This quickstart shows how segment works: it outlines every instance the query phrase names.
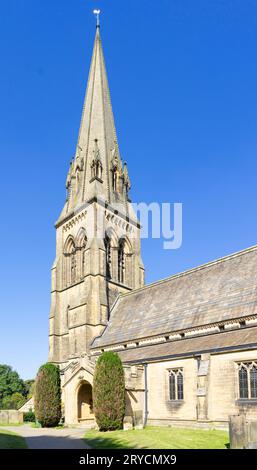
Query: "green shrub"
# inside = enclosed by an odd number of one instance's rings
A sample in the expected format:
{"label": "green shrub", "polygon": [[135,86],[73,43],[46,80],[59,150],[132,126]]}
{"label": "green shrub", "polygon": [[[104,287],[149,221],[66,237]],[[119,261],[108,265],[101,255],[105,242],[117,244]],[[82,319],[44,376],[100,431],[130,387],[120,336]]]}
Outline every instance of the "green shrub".
{"label": "green shrub", "polygon": [[34,422],[36,421],[35,414],[34,412],[31,411],[23,413],[23,421],[26,422]]}
{"label": "green shrub", "polygon": [[54,427],[58,425],[61,417],[61,397],[60,374],[59,368],[55,365],[50,363],[46,363],[39,368],[35,384],[35,394],[34,398],[35,410],[35,416],[39,423],[44,427]]}
{"label": "green shrub", "polygon": [[97,361],[95,370],[93,386],[93,403],[95,418],[100,430],[102,431],[122,429],[123,425],[123,420],[125,412],[125,384],[123,367],[120,358],[116,353],[110,352],[104,352]]}

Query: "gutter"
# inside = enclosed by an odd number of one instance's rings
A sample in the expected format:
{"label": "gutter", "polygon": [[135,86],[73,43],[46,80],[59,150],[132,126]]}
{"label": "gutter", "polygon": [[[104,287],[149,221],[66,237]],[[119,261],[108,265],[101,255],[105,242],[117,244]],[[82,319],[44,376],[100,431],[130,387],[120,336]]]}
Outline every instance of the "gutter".
{"label": "gutter", "polygon": [[[245,343],[247,344],[239,345],[227,346],[227,347],[199,349],[195,351],[191,351],[184,353],[172,354],[157,356],[148,357],[144,357],[140,359],[122,360],[123,364],[140,364],[145,365],[146,361],[150,362],[154,362],[165,361],[180,358],[189,358],[198,355],[207,353],[214,354],[221,354],[224,352],[251,350],[252,350],[257,348],[257,343]],[[123,352],[123,351],[120,350],[116,353]],[[145,345],[149,347],[154,345]],[[137,348],[133,348],[134,351]],[[138,352],[140,349],[138,347]],[[146,346],[142,346],[142,348]],[[122,359],[122,355],[121,358]]]}

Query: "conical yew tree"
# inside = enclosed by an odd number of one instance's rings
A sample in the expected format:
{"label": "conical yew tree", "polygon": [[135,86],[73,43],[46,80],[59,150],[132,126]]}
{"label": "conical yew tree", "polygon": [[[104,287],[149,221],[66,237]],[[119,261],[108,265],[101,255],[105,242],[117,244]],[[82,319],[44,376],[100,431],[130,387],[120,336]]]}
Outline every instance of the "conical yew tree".
{"label": "conical yew tree", "polygon": [[55,364],[47,363],[40,367],[36,378],[34,399],[35,407],[35,415],[38,422],[44,427],[53,427],[58,425],[61,417],[61,391],[60,370]]}
{"label": "conical yew tree", "polygon": [[123,420],[125,412],[125,383],[123,367],[118,354],[111,352],[104,352],[98,359],[96,365],[93,386],[93,402],[95,418],[100,430],[102,431],[122,429],[123,425]]}

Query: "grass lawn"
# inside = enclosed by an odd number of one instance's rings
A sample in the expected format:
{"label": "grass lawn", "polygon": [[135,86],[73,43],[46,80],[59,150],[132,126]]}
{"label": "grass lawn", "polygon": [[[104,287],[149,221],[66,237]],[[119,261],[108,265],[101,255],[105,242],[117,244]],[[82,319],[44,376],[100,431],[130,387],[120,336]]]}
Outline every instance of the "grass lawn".
{"label": "grass lawn", "polygon": [[24,438],[15,433],[12,432],[8,430],[2,429],[0,429],[0,449],[22,449],[27,448],[27,446]]}
{"label": "grass lawn", "polygon": [[85,435],[85,442],[93,448],[104,449],[109,448],[113,449],[118,448],[129,449],[226,449],[229,442],[228,433],[224,431],[176,428],[166,427],[150,427],[140,430],[101,432],[94,430],[87,431]]}

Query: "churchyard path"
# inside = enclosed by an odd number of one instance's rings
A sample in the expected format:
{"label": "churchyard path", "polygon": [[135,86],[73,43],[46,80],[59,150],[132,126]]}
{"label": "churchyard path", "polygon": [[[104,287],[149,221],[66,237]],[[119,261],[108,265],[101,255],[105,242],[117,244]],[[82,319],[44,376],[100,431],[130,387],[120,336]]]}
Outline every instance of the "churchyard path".
{"label": "churchyard path", "polygon": [[81,441],[85,434],[86,428],[34,428],[29,424],[25,424],[21,426],[6,426],[5,428],[18,434],[25,438],[27,445],[29,449],[88,449],[90,448],[85,442]]}

